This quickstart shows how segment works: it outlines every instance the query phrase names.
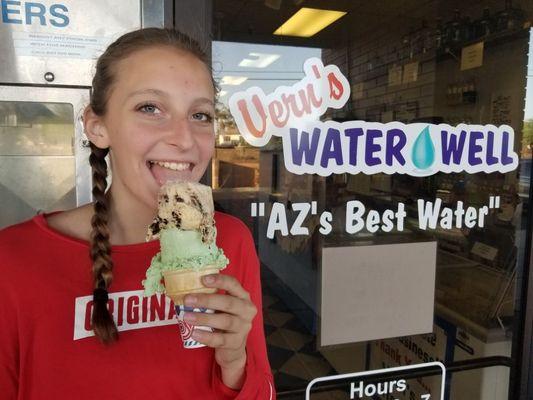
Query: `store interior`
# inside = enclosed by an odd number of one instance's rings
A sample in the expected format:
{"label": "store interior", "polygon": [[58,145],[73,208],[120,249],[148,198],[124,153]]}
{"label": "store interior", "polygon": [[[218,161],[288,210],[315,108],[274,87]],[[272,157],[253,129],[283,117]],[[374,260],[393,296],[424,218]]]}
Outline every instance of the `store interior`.
{"label": "store interior", "polygon": [[[265,324],[269,353],[279,392],[304,388],[309,380],[319,376],[356,371],[386,365],[372,348],[402,342],[401,338],[377,338],[373,341],[330,346],[320,346],[321,281],[322,255],[325,248],[414,243],[437,241],[434,332],[413,336],[409,340],[433,344],[429,352],[432,358],[453,361],[495,354],[510,356],[516,306],[515,289],[517,270],[523,266],[526,214],[530,208],[529,189],[531,166],[533,103],[529,102],[528,78],[533,68],[529,59],[533,5],[527,1],[422,1],[410,0],[394,2],[312,1],[266,1],[215,1],[214,22],[213,69],[220,83],[217,147],[212,168],[213,187],[218,208],[241,217],[254,233],[262,266]],[[339,174],[326,177],[290,174],[285,168],[281,141],[274,138],[264,147],[251,147],[239,134],[227,105],[231,93],[258,85],[267,93],[277,86],[294,84],[303,75],[295,65],[303,62],[302,47],[318,53],[324,64],[336,64],[351,84],[351,97],[343,109],[327,111],[321,120],[450,124],[510,125],[515,133],[514,151],[520,156],[519,169],[508,173],[439,173],[423,178],[399,174]],[[383,210],[405,202],[408,222],[402,231],[348,234],[338,225],[330,235],[320,235],[316,218],[307,220],[310,235],[266,237],[267,217],[251,217],[249,207],[251,202],[285,203],[317,201],[319,208],[342,214],[344,203],[356,198],[372,209]],[[441,199],[445,206],[461,201],[472,206],[482,206],[489,196],[501,196],[501,206],[490,213],[484,227],[423,230],[416,225],[416,199]],[[495,369],[455,375],[451,382],[452,399],[505,398],[508,387],[507,369]],[[272,33],[303,6],[348,12],[342,18],[310,37],[280,36]],[[254,50],[261,54],[277,54],[278,59],[262,69],[242,65],[242,54],[251,54]],[[243,47],[222,55],[226,45]],[[330,392],[325,398],[345,398],[342,393]],[[226,77],[246,77],[240,84]],[[292,62],[283,60],[293,51]],[[232,53],[239,59],[227,61]]]}

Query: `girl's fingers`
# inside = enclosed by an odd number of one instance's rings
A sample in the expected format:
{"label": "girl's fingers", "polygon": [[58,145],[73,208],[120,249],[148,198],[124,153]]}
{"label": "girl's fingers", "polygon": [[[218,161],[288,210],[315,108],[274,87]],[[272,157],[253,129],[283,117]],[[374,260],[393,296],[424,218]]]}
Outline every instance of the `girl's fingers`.
{"label": "girl's fingers", "polygon": [[226,313],[220,313],[212,314],[204,313],[186,312],[184,316],[184,320],[191,325],[202,326],[207,326],[229,333],[234,333],[243,334],[248,332],[251,328],[251,322],[242,319],[236,316]]}
{"label": "girl's fingers", "polygon": [[234,296],[244,300],[249,300],[250,298],[249,294],[241,285],[239,281],[235,278],[231,276],[222,274],[210,274],[202,277],[203,284],[207,287],[211,287],[221,289]]}
{"label": "girl's fingers", "polygon": [[243,299],[226,294],[205,294],[199,293],[192,295],[187,295],[185,298],[185,305],[191,307],[201,307],[238,316],[241,318],[251,321],[257,312],[255,305],[249,300]]}
{"label": "girl's fingers", "polygon": [[243,336],[239,334],[231,333],[211,332],[195,329],[192,335],[193,339],[209,347],[216,348],[222,348],[232,350],[238,350],[243,346],[244,340]]}
{"label": "girl's fingers", "polygon": [[188,323],[198,326],[207,326],[215,329],[215,332],[211,332],[195,329],[192,337],[199,342],[213,348],[221,349],[217,351],[238,350],[243,349],[249,332],[252,326],[252,321],[257,313],[257,309],[251,300],[249,294],[233,276],[220,274],[213,274],[202,277],[202,281],[205,286],[224,290],[226,294],[211,294],[199,293],[187,295],[185,299],[185,305],[190,307],[211,309],[218,313],[185,313],[184,320]]}

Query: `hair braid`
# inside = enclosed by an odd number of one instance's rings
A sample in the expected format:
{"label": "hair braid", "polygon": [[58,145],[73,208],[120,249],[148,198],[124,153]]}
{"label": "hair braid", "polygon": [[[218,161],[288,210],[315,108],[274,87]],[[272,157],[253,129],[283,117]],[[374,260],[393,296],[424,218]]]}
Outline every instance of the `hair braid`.
{"label": "hair braid", "polygon": [[108,218],[108,207],[105,192],[107,185],[107,165],[105,158],[109,150],[107,149],[100,149],[91,143],[91,153],[89,159],[92,170],[93,184],[94,213],[91,222],[92,227],[91,238],[90,256],[93,263],[93,275],[94,283],[92,327],[96,336],[105,344],[112,343],[118,339],[118,331],[111,315],[107,307],[108,300],[107,291],[112,281],[112,276],[113,262],[111,256],[111,246],[109,241]]}

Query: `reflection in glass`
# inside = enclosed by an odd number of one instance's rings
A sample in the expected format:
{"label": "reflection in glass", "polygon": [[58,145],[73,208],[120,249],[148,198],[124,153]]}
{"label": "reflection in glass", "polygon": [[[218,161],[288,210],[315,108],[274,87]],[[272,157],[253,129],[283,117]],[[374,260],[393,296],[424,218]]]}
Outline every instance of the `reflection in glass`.
{"label": "reflection in glass", "polygon": [[75,164],[73,149],[74,127],[73,106],[69,104],[22,102],[0,102],[0,204],[4,205],[0,218],[0,227],[4,227],[31,217],[40,211],[53,211],[76,207]]}
{"label": "reflection in glass", "polygon": [[8,156],[23,155],[73,155],[72,139],[73,135],[73,109],[71,104],[24,102],[10,102],[0,101],[0,155]]}

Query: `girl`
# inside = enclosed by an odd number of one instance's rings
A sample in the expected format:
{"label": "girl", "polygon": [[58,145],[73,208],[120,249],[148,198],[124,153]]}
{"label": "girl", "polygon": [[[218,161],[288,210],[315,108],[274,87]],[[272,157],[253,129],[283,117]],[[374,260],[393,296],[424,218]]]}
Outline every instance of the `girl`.
{"label": "girl", "polygon": [[[63,212],[42,215],[0,231],[0,386],[3,399],[127,399],[148,397],[154,399],[270,399],[275,397],[263,331],[258,261],[251,235],[242,222],[228,215],[216,212],[217,243],[231,261],[224,273],[205,277],[203,284],[222,290],[217,294],[188,295],[185,304],[214,309],[216,314],[188,315],[185,320],[193,324],[212,326],[214,333],[202,332],[194,338],[207,346],[186,351],[182,346],[173,311],[161,297],[143,298],[141,282],[151,259],[159,249],[158,241],[144,242],[145,233],[156,212],[158,187],[168,180],[198,181],[204,173],[214,152],[214,108],[215,88],[206,58],[194,41],[177,31],[149,28],[128,33],[113,43],[98,60],[89,104],[84,113],[84,125],[91,148],[90,162],[93,172],[93,203]],[[104,157],[109,153],[112,183],[106,192],[107,165]]]}

